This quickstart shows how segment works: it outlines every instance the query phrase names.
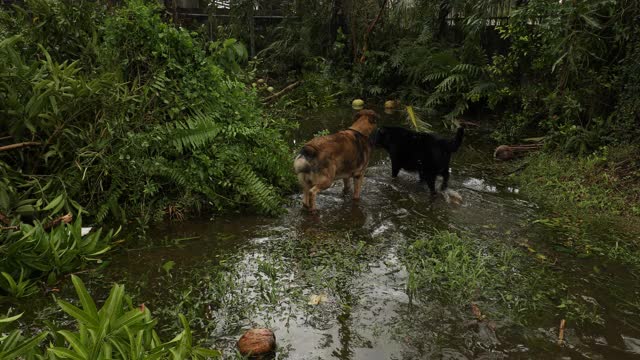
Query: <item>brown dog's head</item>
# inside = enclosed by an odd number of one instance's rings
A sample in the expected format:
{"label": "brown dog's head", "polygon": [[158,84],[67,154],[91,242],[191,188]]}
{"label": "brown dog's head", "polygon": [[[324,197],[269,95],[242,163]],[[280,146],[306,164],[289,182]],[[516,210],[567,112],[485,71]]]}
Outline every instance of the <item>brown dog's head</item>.
{"label": "brown dog's head", "polygon": [[377,121],[380,117],[374,110],[364,109],[357,112],[354,116],[354,122],[351,127],[366,136],[370,136],[375,130]]}

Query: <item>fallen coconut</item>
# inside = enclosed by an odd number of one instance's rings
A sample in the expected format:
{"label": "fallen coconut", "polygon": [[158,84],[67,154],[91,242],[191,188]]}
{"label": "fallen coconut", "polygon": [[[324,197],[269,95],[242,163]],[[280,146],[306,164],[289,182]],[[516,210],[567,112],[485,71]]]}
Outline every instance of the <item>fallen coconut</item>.
{"label": "fallen coconut", "polygon": [[511,148],[507,145],[500,145],[495,149],[494,154],[494,158],[498,160],[506,161],[511,160],[515,157],[514,153]]}
{"label": "fallen coconut", "polygon": [[262,84],[265,83],[265,80],[261,78],[256,81],[258,84]]}
{"label": "fallen coconut", "polygon": [[253,86],[251,87],[255,87],[253,88],[257,87],[257,82],[256,84],[255,82],[251,84]]}
{"label": "fallen coconut", "polygon": [[276,344],[275,334],[270,329],[264,328],[254,328],[256,329],[251,329],[244,333],[237,343],[238,351],[244,356],[261,356],[270,354],[275,352]]}
{"label": "fallen coconut", "polygon": [[396,101],[392,100],[387,100],[386,102],[385,100],[384,107],[386,109],[394,109],[396,106]]}
{"label": "fallen coconut", "polygon": [[270,86],[267,88],[268,93],[269,92],[273,92],[275,90],[274,87]]}
{"label": "fallen coconut", "polygon": [[356,99],[352,101],[352,107],[355,109],[362,109],[364,106],[364,101],[361,99]]}

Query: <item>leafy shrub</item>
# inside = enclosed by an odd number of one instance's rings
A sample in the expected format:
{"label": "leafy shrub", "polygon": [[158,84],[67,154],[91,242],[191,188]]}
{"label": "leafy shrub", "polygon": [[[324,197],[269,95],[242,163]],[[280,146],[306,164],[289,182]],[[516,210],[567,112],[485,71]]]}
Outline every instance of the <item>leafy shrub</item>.
{"label": "leafy shrub", "polygon": [[[0,44],[0,55],[8,60],[0,65],[0,117],[2,137],[17,143],[31,140],[32,146],[0,153],[0,161],[7,173],[11,173],[9,187],[21,189],[45,204],[63,194],[66,207],[85,208],[91,219],[123,222],[132,217],[140,217],[143,223],[171,214],[177,219],[204,208],[225,211],[246,208],[269,214],[279,211],[282,193],[293,185],[288,147],[283,138],[289,127],[284,121],[263,116],[255,93],[236,80],[239,65],[246,57],[246,51],[234,39],[208,44],[203,44],[199,35],[163,22],[158,5],[135,0],[127,1],[106,17],[100,4],[35,0],[26,2],[24,11],[18,8],[12,13],[3,12],[0,21],[9,33]],[[83,27],[69,35],[74,44],[68,46],[61,31],[43,32],[39,21],[58,26]]]}
{"label": "leafy shrub", "polygon": [[[59,307],[77,322],[77,330],[61,330],[53,334],[44,332],[28,340],[23,337],[18,330],[14,330],[7,336],[0,339],[0,355],[4,359],[12,359],[19,356],[29,359],[131,359],[143,358],[164,359],[193,359],[220,358],[220,352],[194,346],[190,329],[185,317],[179,316],[184,330],[171,340],[166,342],[162,341],[154,329],[157,321],[152,318],[149,309],[134,307],[130,298],[126,296],[122,285],[114,285],[102,308],[98,309],[80,278],[72,274],[72,279],[81,307],[76,306],[63,300],[58,300]],[[51,345],[43,353],[40,349],[40,343],[51,334],[56,340],[57,346]],[[19,315],[13,317],[0,319],[0,327],[18,319]]]}

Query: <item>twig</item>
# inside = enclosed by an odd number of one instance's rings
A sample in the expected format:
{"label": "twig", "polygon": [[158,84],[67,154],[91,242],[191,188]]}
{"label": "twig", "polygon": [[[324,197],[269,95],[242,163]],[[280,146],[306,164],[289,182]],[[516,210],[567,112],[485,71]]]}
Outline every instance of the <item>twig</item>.
{"label": "twig", "polygon": [[23,143],[19,143],[3,146],[0,147],[0,151],[7,151],[15,149],[18,149],[23,147],[36,146],[43,145],[39,142],[21,142]]}
{"label": "twig", "polygon": [[562,319],[560,323],[558,339],[558,345],[562,345],[562,344],[564,341],[564,332],[566,323],[565,319]]}
{"label": "twig", "polygon": [[366,33],[365,33],[363,41],[364,43],[361,57],[359,61],[360,63],[364,63],[365,59],[366,59],[365,55],[367,50],[368,50],[368,37],[381,17],[387,4],[388,0],[384,0],[384,1],[379,11],[377,16],[368,28]]}
{"label": "twig", "polygon": [[269,96],[261,100],[266,103],[267,103],[276,98],[300,85],[304,81],[300,80],[299,80],[287,86],[280,91]]}

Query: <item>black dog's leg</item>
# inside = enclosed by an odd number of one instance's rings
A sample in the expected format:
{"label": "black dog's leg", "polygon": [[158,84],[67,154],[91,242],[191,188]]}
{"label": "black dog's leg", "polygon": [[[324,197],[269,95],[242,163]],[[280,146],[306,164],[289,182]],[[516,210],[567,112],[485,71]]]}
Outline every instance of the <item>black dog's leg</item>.
{"label": "black dog's leg", "polygon": [[395,178],[398,176],[400,170],[400,166],[396,164],[398,163],[392,162],[392,177]]}
{"label": "black dog's leg", "polygon": [[450,174],[448,168],[441,173],[443,180],[440,189],[441,191],[445,191],[448,187],[448,183],[449,177]]}
{"label": "black dog's leg", "polygon": [[425,180],[430,190],[431,195],[433,195],[437,194],[435,188],[436,175],[434,174],[429,174],[431,173],[427,174]]}

